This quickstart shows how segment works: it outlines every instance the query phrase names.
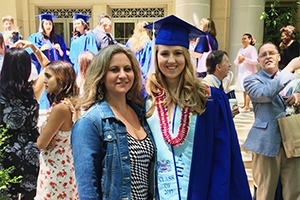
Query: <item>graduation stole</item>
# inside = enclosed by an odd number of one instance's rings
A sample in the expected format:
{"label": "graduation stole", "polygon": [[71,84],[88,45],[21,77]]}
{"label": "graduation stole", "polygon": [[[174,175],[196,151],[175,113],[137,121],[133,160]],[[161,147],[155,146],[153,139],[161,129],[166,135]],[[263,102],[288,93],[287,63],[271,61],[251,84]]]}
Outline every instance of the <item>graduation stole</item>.
{"label": "graduation stole", "polygon": [[[58,52],[59,51],[54,48],[54,43],[52,42],[51,41],[49,38],[47,39],[42,36],[44,43],[49,45],[50,47],[51,48],[47,50],[48,52],[47,58],[51,61],[55,61],[58,60],[57,54],[56,51]],[[53,58],[54,60],[51,59],[50,53],[52,50]]]}
{"label": "graduation stole", "polygon": [[[152,116],[147,119],[153,135],[157,148],[157,184],[159,196],[159,200],[183,199],[187,199],[190,175],[191,163],[193,152],[194,135],[197,115],[191,115],[189,123],[189,129],[186,137],[183,143],[179,146],[172,146],[166,142],[163,136],[161,128],[158,124],[159,120],[158,112],[156,108]],[[175,106],[173,121],[170,129],[173,133],[177,133],[180,126],[181,116],[182,112],[180,106]],[[150,107],[151,103],[150,98],[146,103],[146,109]]]}

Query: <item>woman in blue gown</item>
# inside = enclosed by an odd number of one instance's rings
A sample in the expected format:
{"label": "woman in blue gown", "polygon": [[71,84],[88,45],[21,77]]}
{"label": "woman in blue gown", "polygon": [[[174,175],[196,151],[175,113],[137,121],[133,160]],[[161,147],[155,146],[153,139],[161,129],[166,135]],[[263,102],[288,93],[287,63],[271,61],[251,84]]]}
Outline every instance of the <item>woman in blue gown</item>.
{"label": "woman in blue gown", "polygon": [[87,23],[90,16],[88,15],[81,14],[75,13],[74,16],[74,25],[75,31],[74,29],[72,40],[71,38],[70,53],[69,57],[71,61],[71,62],[74,66],[76,74],[78,75],[80,68],[78,62],[78,57],[80,53],[85,51],[89,51],[95,54],[99,53],[98,52],[98,49],[96,37],[94,36],[93,32],[91,32]]}
{"label": "woman in blue gown", "polygon": [[[55,28],[53,24],[53,18],[57,18],[57,16],[51,14],[45,13],[35,16],[40,18],[40,25],[39,30],[38,32],[31,35],[27,40],[31,42],[44,53],[49,60],[50,61],[62,60],[66,60],[67,59],[66,50],[66,45],[64,39],[61,35],[57,34],[55,34]],[[48,109],[50,106],[49,101],[48,101],[46,92],[44,91],[41,97],[40,102],[40,109]],[[32,61],[35,65],[39,74],[42,70],[42,68],[38,61],[33,52],[29,49],[28,51],[31,55],[32,59]]]}

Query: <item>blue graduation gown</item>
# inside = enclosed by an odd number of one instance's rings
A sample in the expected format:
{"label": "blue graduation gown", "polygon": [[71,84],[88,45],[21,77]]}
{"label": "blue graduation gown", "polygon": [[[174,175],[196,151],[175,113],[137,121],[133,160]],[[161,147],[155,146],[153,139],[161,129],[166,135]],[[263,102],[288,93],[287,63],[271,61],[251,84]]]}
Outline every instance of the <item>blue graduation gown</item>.
{"label": "blue graduation gown", "polygon": [[70,52],[69,59],[70,57],[71,62],[74,66],[74,68],[77,75],[80,69],[78,62],[78,57],[80,53],[85,51],[89,51],[95,54],[99,53],[98,52],[97,42],[96,38],[92,32],[89,32],[89,33],[85,35],[81,35],[75,39],[73,38],[71,39]]}
{"label": "blue graduation gown", "polygon": [[[64,39],[61,35],[56,34],[56,41],[60,46],[64,54],[63,56],[60,56],[59,51],[52,47],[55,43],[48,37],[43,38],[41,32],[38,32],[33,34],[28,38],[28,41],[32,42],[37,48],[41,48],[44,44],[49,44],[51,48],[47,50],[44,50],[43,52],[49,60],[49,61],[62,60],[67,60],[66,49],[66,45]],[[46,91],[44,89],[44,91],[41,96],[39,103],[40,105],[40,109],[47,109],[51,106],[48,100]],[[31,49],[28,48],[26,49],[31,56],[32,57],[32,61],[35,65],[39,74],[42,70],[41,66]]]}
{"label": "blue graduation gown", "polygon": [[[187,200],[252,200],[246,173],[242,159],[236,131],[234,125],[228,99],[225,93],[219,89],[211,87],[211,94],[206,103],[206,109],[204,113],[196,116],[195,124],[195,128],[189,127],[194,130],[194,138],[192,147],[191,168],[190,166],[188,185]],[[148,122],[153,133],[156,144],[160,142],[155,136],[157,132],[155,127],[158,127],[158,122],[149,118]],[[162,184],[166,181],[157,180],[158,188],[162,188],[158,184]],[[181,175],[177,170],[177,178]],[[158,152],[158,155],[163,153],[165,152]],[[159,195],[157,199],[162,199]],[[174,149],[180,147],[171,147]],[[158,173],[160,169],[158,165]]]}
{"label": "blue graduation gown", "polygon": [[[143,48],[138,52],[135,52],[134,54],[140,65],[142,73],[145,78],[147,78],[147,74],[149,70],[151,64],[152,48],[152,43],[150,40],[145,43]],[[131,40],[130,38],[126,44],[126,47],[130,49],[132,48],[131,45]]]}
{"label": "blue graduation gown", "polygon": [[[51,39],[47,37],[44,40],[41,33],[39,32],[36,33],[32,34],[28,39],[28,41],[32,42],[37,48],[41,48],[44,44],[49,44],[51,48],[48,50],[44,50],[43,52],[49,60],[49,61],[62,60],[67,60],[66,49],[66,45],[64,39],[61,35],[56,34],[56,44],[57,42],[60,46],[64,54],[63,56],[60,56],[59,51],[53,48],[54,43]],[[34,54],[32,53],[31,49],[27,49],[29,53],[30,53],[39,73],[41,72],[42,68]]]}
{"label": "blue graduation gown", "polygon": [[228,99],[224,92],[219,89],[211,87],[211,97],[207,100],[206,110],[203,114],[198,116],[196,126],[196,130],[194,142],[193,157],[190,178],[188,199],[193,200],[209,200],[213,199],[234,200],[252,200],[251,195],[245,170],[241,155],[240,147],[238,141],[237,135],[232,117]]}

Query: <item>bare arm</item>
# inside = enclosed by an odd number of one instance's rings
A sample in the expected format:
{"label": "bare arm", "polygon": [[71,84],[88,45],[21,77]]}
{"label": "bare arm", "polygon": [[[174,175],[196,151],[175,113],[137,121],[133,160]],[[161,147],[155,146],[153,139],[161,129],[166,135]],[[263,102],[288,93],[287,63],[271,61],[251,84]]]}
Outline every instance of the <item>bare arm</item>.
{"label": "bare arm", "polygon": [[28,41],[24,40],[21,40],[17,41],[14,45],[15,47],[22,48],[31,48],[31,49],[38,60],[39,63],[41,64],[42,68],[45,68],[50,61],[48,59],[41,51],[39,48],[38,48],[32,43]]}
{"label": "bare arm", "polygon": [[44,70],[49,62],[50,62],[47,57],[43,54],[41,50],[38,48],[32,43],[28,41],[24,40],[18,40],[14,45],[15,47],[22,48],[31,48],[31,49],[38,60],[43,69],[41,73],[40,73],[38,77],[33,83],[33,87],[37,101],[38,99],[38,102],[44,89]]}
{"label": "bare arm", "polygon": [[[65,105],[61,103],[53,107],[53,108],[47,121],[47,122],[46,126],[42,127],[40,133],[40,135],[37,140],[37,146],[39,149],[43,149],[47,147],[55,135],[60,129],[64,127],[65,128],[64,126],[68,120],[69,119],[71,119],[71,114],[69,108]],[[68,128],[71,130],[71,127]]]}

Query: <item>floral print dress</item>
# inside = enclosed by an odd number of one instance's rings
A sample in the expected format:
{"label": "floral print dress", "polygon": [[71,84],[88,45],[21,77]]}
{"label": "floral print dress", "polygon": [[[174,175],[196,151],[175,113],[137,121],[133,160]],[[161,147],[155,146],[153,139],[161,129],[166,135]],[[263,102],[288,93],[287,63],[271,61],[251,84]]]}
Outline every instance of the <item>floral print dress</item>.
{"label": "floral print dress", "polygon": [[[74,168],[73,164],[73,160],[72,151],[70,143],[70,137],[71,131],[58,131],[54,137],[51,143],[55,144],[55,147],[48,147],[42,150],[40,154],[40,169],[38,179],[38,183],[37,192],[35,200],[50,200],[57,199],[55,200],[63,199],[74,200],[78,199],[77,187],[76,185]],[[74,117],[74,108],[69,100],[66,99],[60,102],[63,103],[69,107]],[[50,111],[48,115],[50,114],[52,109],[56,104],[52,104]],[[42,125],[45,126],[46,122]]]}
{"label": "floral print dress", "polygon": [[39,166],[39,154],[40,152],[36,145],[36,141],[39,135],[37,126],[39,111],[38,103],[32,93],[32,98],[25,99],[13,98],[7,99],[1,95],[0,98],[0,124],[4,127],[8,126],[8,131],[4,134],[10,137],[5,142],[3,146],[7,146],[3,152],[4,157],[0,157],[1,168],[7,168],[14,166],[15,168],[10,177],[18,176],[22,176],[21,183],[9,184],[7,189],[1,189],[1,194],[9,194],[11,195],[9,199],[17,199],[20,192],[23,198],[25,193],[33,192],[37,186],[37,181]]}

